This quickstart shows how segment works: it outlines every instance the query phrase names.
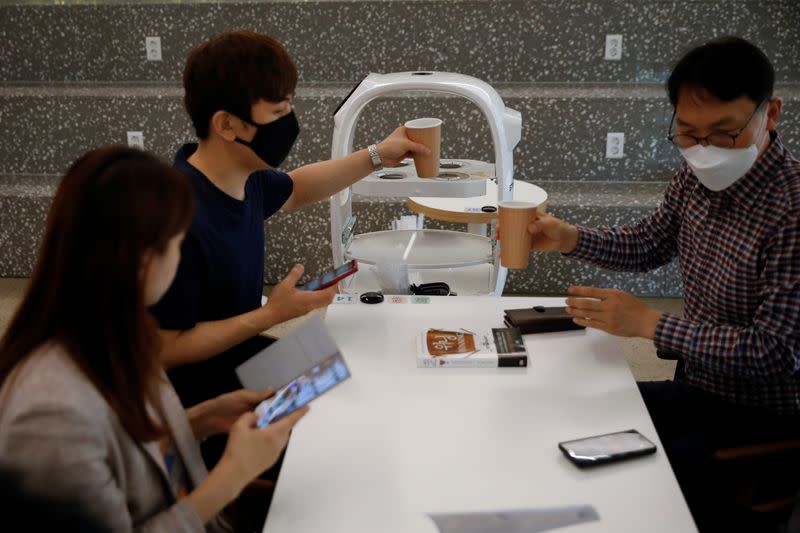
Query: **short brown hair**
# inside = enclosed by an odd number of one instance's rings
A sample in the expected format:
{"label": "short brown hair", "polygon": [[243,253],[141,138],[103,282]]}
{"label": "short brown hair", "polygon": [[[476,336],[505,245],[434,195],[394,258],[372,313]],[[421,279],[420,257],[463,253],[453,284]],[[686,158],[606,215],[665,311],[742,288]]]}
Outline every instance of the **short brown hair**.
{"label": "short brown hair", "polygon": [[171,238],[186,230],[191,221],[194,207],[192,190],[183,174],[148,153],[119,145],[91,151],[75,162],[61,181],[48,214],[47,225],[32,277],[22,302],[0,342],[0,386],[16,366],[39,347],[52,340],[62,347],[110,405],[125,429],[138,441],[150,441],[162,435],[163,429],[147,412],[147,402],[160,406],[157,388],[162,375],[156,322],[147,310],[141,273],[141,260],[147,250],[165,251]]}
{"label": "short brown hair", "polygon": [[295,65],[281,43],[272,37],[247,30],[237,30],[219,34],[192,50],[185,65],[183,76],[185,106],[199,139],[208,138],[211,118],[217,111],[223,110],[245,119],[250,119],[251,106],[261,99],[271,102],[281,102],[292,94],[296,87],[298,74]]}

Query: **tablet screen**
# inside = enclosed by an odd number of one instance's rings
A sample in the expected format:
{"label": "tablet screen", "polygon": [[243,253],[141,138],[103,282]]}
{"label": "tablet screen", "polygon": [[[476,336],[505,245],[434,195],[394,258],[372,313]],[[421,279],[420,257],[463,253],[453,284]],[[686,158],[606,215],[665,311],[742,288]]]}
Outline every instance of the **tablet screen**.
{"label": "tablet screen", "polygon": [[271,397],[259,404],[256,410],[258,417],[257,427],[262,428],[305,405],[350,377],[350,372],[341,354],[337,352],[320,363],[310,368],[281,388]]}

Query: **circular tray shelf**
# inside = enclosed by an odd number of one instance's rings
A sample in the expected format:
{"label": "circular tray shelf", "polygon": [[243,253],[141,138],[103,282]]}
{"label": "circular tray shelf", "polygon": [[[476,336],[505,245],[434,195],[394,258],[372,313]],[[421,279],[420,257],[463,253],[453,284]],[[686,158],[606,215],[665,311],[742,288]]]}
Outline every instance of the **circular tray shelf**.
{"label": "circular tray shelf", "polygon": [[[413,197],[407,198],[406,203],[410,210],[424,215],[429,218],[457,223],[478,224],[488,224],[498,217],[497,204],[498,197],[497,184],[492,181],[488,181],[486,195],[478,197],[445,198]],[[514,180],[513,200],[536,203],[542,213],[547,211],[548,194],[545,190],[533,184],[519,180]],[[490,206],[496,209],[492,212],[485,212],[480,209],[485,206]]]}
{"label": "circular tray shelf", "polygon": [[406,264],[411,268],[421,269],[452,268],[482,264],[492,261],[492,250],[490,238],[464,232],[426,229],[418,230],[392,230],[356,235],[345,253],[348,259],[354,258],[363,263],[372,265],[380,263]]}
{"label": "circular tray shelf", "polygon": [[417,176],[413,160],[405,160],[398,166],[372,173],[352,186],[352,193],[361,195],[375,197],[408,197],[413,196],[436,197],[479,197],[486,194],[487,181],[494,177],[495,169],[494,164],[481,161],[458,159],[445,159],[440,162],[440,175],[434,178],[421,178]]}

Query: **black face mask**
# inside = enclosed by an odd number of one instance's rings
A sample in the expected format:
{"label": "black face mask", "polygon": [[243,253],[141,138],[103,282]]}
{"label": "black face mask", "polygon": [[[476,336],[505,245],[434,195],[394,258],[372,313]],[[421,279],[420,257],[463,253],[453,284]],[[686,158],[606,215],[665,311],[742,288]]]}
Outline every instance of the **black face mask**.
{"label": "black face mask", "polygon": [[289,153],[300,131],[299,125],[293,109],[291,112],[275,121],[265,124],[258,124],[248,119],[240,117],[240,119],[258,128],[255,135],[249,142],[237,137],[236,141],[250,148],[260,158],[272,167],[278,167],[285,159]]}

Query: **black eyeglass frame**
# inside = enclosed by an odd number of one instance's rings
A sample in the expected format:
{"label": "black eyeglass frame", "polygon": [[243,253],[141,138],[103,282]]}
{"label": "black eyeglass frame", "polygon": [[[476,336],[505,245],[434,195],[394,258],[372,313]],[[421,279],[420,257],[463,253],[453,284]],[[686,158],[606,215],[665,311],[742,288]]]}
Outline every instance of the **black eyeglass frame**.
{"label": "black eyeglass frame", "polygon": [[[700,144],[704,141],[707,147],[709,145],[725,148],[731,148],[735,146],[736,141],[749,125],[753,118],[769,100],[768,97],[758,104],[743,126],[737,130],[735,134],[718,132],[714,132],[704,137],[699,137],[686,134],[677,134],[673,133],[673,126],[677,110],[677,106],[673,111],[668,130],[667,139],[670,143],[679,148],[688,148]],[[719,146],[719,144],[711,143],[709,139],[714,136],[723,136],[728,137],[732,140],[729,146]],[[684,137],[694,139],[694,144],[686,145],[679,144],[674,140],[678,137]]]}

